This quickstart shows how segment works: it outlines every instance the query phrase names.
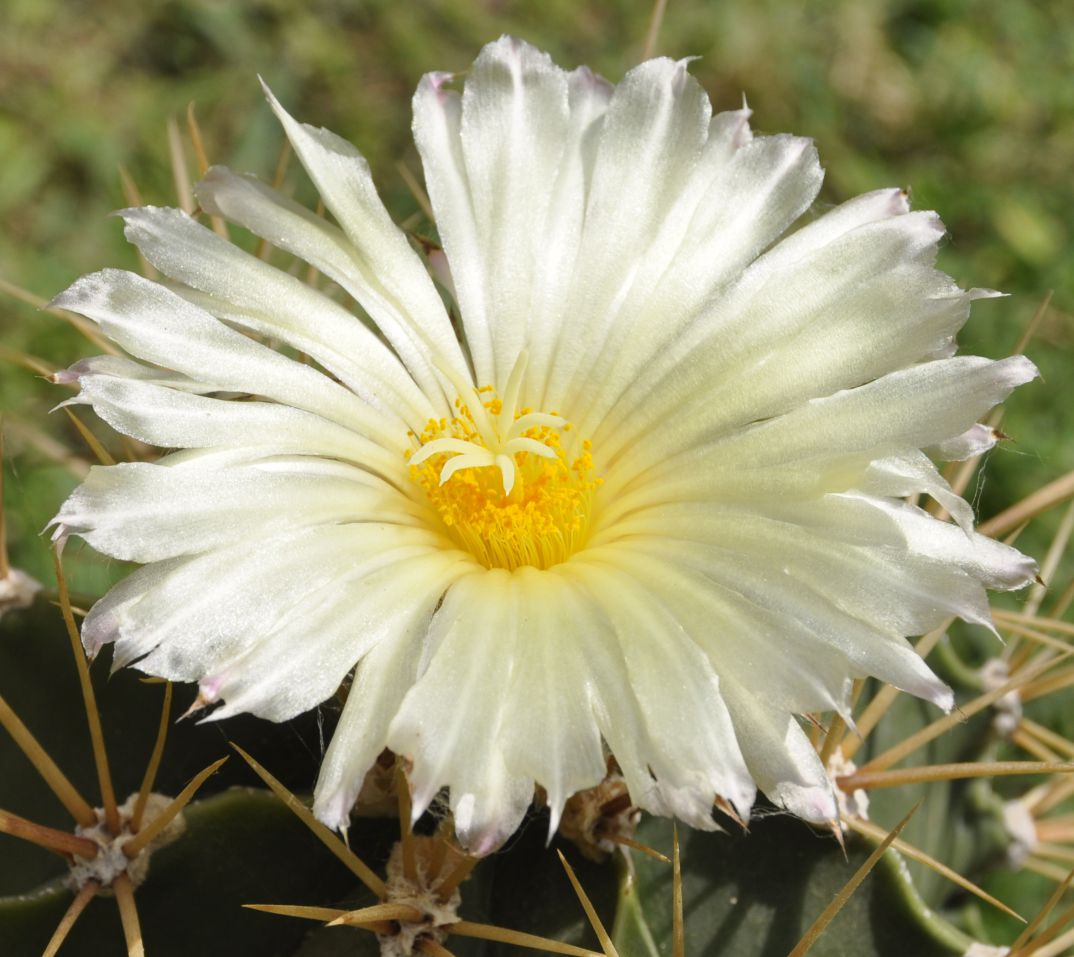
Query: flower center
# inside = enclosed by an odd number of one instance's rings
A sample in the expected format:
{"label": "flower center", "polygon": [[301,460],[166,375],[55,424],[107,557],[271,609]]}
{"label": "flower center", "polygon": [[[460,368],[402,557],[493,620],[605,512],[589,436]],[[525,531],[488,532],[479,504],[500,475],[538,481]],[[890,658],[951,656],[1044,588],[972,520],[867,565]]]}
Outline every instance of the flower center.
{"label": "flower center", "polygon": [[563,562],[583,545],[588,532],[592,497],[601,480],[594,477],[590,441],[580,442],[580,454],[570,454],[565,446],[579,445],[564,438],[572,426],[555,412],[545,413],[517,405],[526,356],[524,352],[512,373],[502,400],[489,385],[473,392],[469,400],[455,399],[456,415],[450,419],[430,420],[417,440],[419,448],[408,451],[411,478],[422,487],[453,539],[486,567],[512,570],[524,565],[547,568]]}

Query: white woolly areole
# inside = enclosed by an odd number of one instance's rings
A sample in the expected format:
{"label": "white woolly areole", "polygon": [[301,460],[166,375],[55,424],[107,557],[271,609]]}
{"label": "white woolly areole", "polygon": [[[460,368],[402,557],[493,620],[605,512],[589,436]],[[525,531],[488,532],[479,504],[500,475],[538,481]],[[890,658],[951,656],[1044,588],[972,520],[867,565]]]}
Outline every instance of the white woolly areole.
{"label": "white woolly areole", "polygon": [[[119,835],[112,835],[105,824],[105,811],[99,807],[94,809],[98,819],[97,823],[88,827],[77,826],[74,834],[92,841],[98,846],[98,853],[91,861],[74,854],[67,881],[72,890],[79,891],[90,881],[96,882],[106,890],[120,874],[127,874],[133,886],[138,887],[148,876],[151,854],[157,849],[174,841],[185,831],[185,820],[180,812],[149,845],[131,859],[124,852],[122,847],[136,836],[129,828],[138,794],[134,792],[118,809],[121,827]],[[143,826],[149,825],[168,805],[172,799],[164,795],[150,793],[143,816]]]}
{"label": "white woolly areole", "polygon": [[[1016,730],[1022,718],[1023,710],[1019,689],[1013,688],[992,703],[993,716],[992,725],[997,733],[1006,739]],[[1007,662],[999,658],[992,658],[985,662],[980,669],[980,675],[986,692],[994,691],[1007,683],[1011,679]]]}
{"label": "white woolly areole", "polygon": [[0,578],[0,617],[8,610],[27,608],[32,604],[34,596],[42,588],[41,584],[24,572],[14,567],[9,567],[6,575]]}
{"label": "white woolly areole", "polygon": [[1008,862],[1013,869],[1020,869],[1029,855],[1035,850],[1039,842],[1034,818],[1026,803],[1018,798],[1005,803],[1003,807],[1003,824],[1010,841],[1007,850]]}
{"label": "white woolly areole", "polygon": [[[435,891],[441,874],[429,875],[424,854],[416,853],[416,877],[413,881],[405,874],[402,844],[397,843],[392,850],[387,866],[386,894],[385,903],[410,905],[423,913],[422,921],[398,921],[399,932],[390,936],[378,935],[382,957],[412,957],[417,942],[422,939],[430,939],[442,945],[448,934],[441,928],[459,921],[458,910],[461,903],[461,894],[457,887],[445,901]],[[420,850],[425,846],[426,840],[414,839]]]}
{"label": "white woolly areole", "polygon": [[[869,798],[865,789],[857,788],[848,793],[838,786],[838,778],[849,777],[857,771],[857,765],[845,756],[840,748],[836,748],[828,760],[827,769],[836,797],[840,818],[855,818],[868,821]],[[846,831],[846,824],[841,825]]]}

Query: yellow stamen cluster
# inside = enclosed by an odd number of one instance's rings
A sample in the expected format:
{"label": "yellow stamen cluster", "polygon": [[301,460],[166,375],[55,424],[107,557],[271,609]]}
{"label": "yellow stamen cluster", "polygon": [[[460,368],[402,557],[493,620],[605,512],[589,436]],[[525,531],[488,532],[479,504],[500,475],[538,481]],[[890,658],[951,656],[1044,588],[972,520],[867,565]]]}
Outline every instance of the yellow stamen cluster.
{"label": "yellow stamen cluster", "polygon": [[422,487],[452,538],[486,567],[512,570],[525,565],[547,568],[563,562],[583,544],[588,532],[592,495],[602,480],[594,477],[590,441],[581,442],[581,452],[571,459],[563,446],[562,432],[570,431],[570,425],[553,413],[543,414],[524,407],[506,416],[510,426],[503,430],[488,427],[490,422],[504,423],[504,403],[486,386],[474,397],[482,405],[479,422],[467,402],[456,398],[456,416],[429,421],[417,441],[420,447],[409,452],[411,478]]}

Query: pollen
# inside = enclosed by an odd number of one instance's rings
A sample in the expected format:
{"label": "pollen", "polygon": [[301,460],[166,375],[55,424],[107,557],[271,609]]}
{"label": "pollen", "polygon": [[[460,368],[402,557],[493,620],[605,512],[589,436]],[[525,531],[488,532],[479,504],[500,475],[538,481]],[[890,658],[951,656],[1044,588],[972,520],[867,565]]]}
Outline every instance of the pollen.
{"label": "pollen", "polygon": [[569,423],[555,412],[543,413],[526,407],[516,408],[518,389],[525,358],[521,356],[502,399],[488,386],[474,391],[469,401],[457,397],[454,418],[430,419],[420,436],[413,436],[418,446],[408,451],[411,478],[422,488],[453,541],[486,567],[512,570],[527,565],[545,569],[563,562],[583,546],[588,535],[593,495],[602,480],[595,476],[591,442],[576,440]]}

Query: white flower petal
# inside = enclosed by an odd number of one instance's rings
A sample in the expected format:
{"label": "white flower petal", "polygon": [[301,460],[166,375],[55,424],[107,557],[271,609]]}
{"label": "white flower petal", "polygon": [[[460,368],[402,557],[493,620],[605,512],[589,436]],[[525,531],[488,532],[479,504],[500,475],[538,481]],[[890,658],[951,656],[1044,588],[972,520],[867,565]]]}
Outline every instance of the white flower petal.
{"label": "white flower petal", "polygon": [[774,462],[817,457],[817,447],[824,449],[824,457],[866,451],[872,459],[885,447],[923,447],[964,431],[988,410],[1005,399],[1013,389],[1038,377],[1037,367],[1022,355],[996,361],[973,357],[960,357],[919,364],[892,373],[872,383],[812,401],[796,411],[750,429],[730,441],[740,465],[747,469],[763,461]]}
{"label": "white flower petal", "polygon": [[[104,644],[115,642],[114,669],[138,661],[138,668],[176,680],[198,680],[248,651],[261,637],[274,631],[287,611],[279,606],[279,595],[287,594],[289,608],[313,606],[317,596],[352,576],[362,557],[374,554],[378,548],[435,548],[436,539],[416,529],[372,523],[299,529],[240,543],[192,557],[158,562],[136,571],[90,610],[83,627],[83,640],[88,652],[95,655]],[[261,558],[257,564],[241,560],[254,549]]]}
{"label": "white flower petal", "polygon": [[445,309],[425,268],[400,229],[395,225],[377,194],[366,161],[352,144],[328,131],[294,121],[263,83],[264,91],[297,155],[313,181],[325,203],[352,244],[352,257],[368,287],[360,301],[391,343],[403,356],[416,354],[433,357],[440,364],[465,376],[466,366]]}
{"label": "white flower petal", "polygon": [[[259,401],[238,402],[201,396],[133,379],[104,375],[83,374],[79,379],[81,390],[77,400],[90,404],[99,416],[119,431],[145,442],[167,448],[270,446],[274,449],[341,459],[364,468],[386,457],[380,447],[352,431],[318,416],[289,406]],[[393,467],[390,474],[398,474],[398,467]]]}
{"label": "white flower petal", "polygon": [[[93,605],[83,622],[81,630],[81,639],[87,654],[92,660],[107,643],[119,642],[123,634],[122,629],[130,613],[141,601],[144,596],[177,573],[188,559],[175,559],[153,563],[135,570],[111,589]],[[147,640],[145,649],[125,655],[117,646],[113,660],[113,670],[128,664],[142,655],[151,646]],[[131,636],[135,645],[141,640],[141,636]]]}
{"label": "white flower petal", "polygon": [[497,751],[487,754],[480,775],[471,782],[472,790],[452,789],[450,803],[455,831],[460,843],[474,856],[481,857],[497,851],[518,828],[533,798],[532,782],[524,778],[510,775]]}
{"label": "white flower petal", "polygon": [[78,312],[98,323],[107,336],[138,357],[214,385],[219,390],[254,394],[303,409],[352,428],[401,453],[403,436],[393,431],[355,395],[312,368],[289,359],[235,331],[158,284],[119,270],[107,270],[80,279],[54,300],[53,305]]}
{"label": "white flower petal", "polygon": [[443,388],[435,367],[437,361],[446,368],[458,371],[462,360],[456,348],[450,352],[440,353],[412,340],[396,303],[387,299],[387,294],[342,230],[251,176],[239,176],[222,167],[211,167],[194,191],[200,204],[207,213],[223,217],[246,228],[280,248],[301,258],[340,286],[358,302],[384,334],[428,399],[445,411],[450,408],[451,396]]}
{"label": "white flower petal", "polygon": [[965,500],[958,496],[924,453],[914,450],[903,454],[873,461],[868,467],[858,486],[860,491],[886,497],[901,498],[923,493],[928,495],[943,506],[965,532],[971,533],[974,521],[973,510]]}
{"label": "white flower petal", "polygon": [[68,368],[54,373],[51,380],[57,383],[70,384],[78,383],[82,376],[108,376],[147,383],[197,394],[219,391],[216,386],[168,369],[136,362],[124,356],[101,355],[80,360]]}
{"label": "white flower petal", "polygon": [[667,267],[673,271],[660,286],[660,294],[689,304],[690,312],[727,280],[738,275],[745,268],[809,207],[819,190],[823,176],[815,148],[810,140],[786,135],[753,138],[727,155],[720,141],[707,151],[703,161],[708,181],[691,218],[677,257]]}
{"label": "white flower petal", "polygon": [[[985,587],[1003,590],[1016,590],[1032,582],[1037,574],[1037,563],[1015,549],[975,532],[969,535],[952,525],[936,521],[922,510],[903,502],[880,499],[871,501],[874,507],[882,509],[893,518],[906,539],[913,553],[947,566],[958,567]],[[986,618],[979,623],[989,624],[991,620]]]}
{"label": "white flower petal", "polygon": [[[596,596],[617,633],[620,653],[626,663],[628,680],[651,740],[659,745],[647,760],[658,784],[685,801],[686,795],[695,794],[694,805],[700,810],[690,815],[698,826],[710,821],[714,795],[727,798],[746,819],[754,797],[754,788],[736,742],[733,727],[721,694],[717,663],[709,659],[674,610],[679,603],[677,594],[664,591],[661,595],[630,575],[610,573],[598,565],[584,563],[576,570]],[[676,694],[668,696],[668,687],[676,688]]]}
{"label": "white flower petal", "polygon": [[138,247],[149,262],[166,275],[203,293],[197,304],[220,317],[237,320],[257,332],[274,336],[312,357],[368,401],[375,402],[386,416],[395,417],[400,409],[408,410],[407,425],[420,427],[434,414],[433,407],[418,389],[395,355],[350,313],[302,281],[245,252],[198,223],[181,210],[150,207],[122,210],[127,239]]}
{"label": "white flower petal", "polygon": [[754,137],[749,122],[752,111],[745,103],[740,110],[722,112],[714,115],[710,121],[706,152],[712,162],[726,161],[738,150],[752,142]]}
{"label": "white flower petal", "polygon": [[[601,123],[584,215],[584,229],[576,260],[586,266],[575,278],[572,294],[564,308],[573,321],[570,335],[559,337],[556,353],[550,359],[543,401],[544,406],[558,409],[569,396],[575,374],[603,348],[627,299],[682,184],[691,180],[707,137],[711,108],[708,98],[687,70],[688,61],[676,62],[664,58],[648,61],[631,70],[615,89]],[[536,378],[540,370],[533,368],[530,376]]]}
{"label": "white flower petal", "polygon": [[821,172],[812,143],[796,137],[765,137],[751,141],[725,158],[724,149],[707,149],[690,183],[643,257],[617,321],[619,332],[610,332],[581,365],[565,402],[588,410],[579,427],[590,433],[624,393],[633,389],[641,373],[666,345],[676,342],[718,292],[807,208],[820,186]]}
{"label": "white flower petal", "polygon": [[[1037,377],[1036,366],[1020,355],[996,362],[978,357],[961,357],[924,363],[894,372],[866,385],[812,400],[791,411],[702,445],[697,434],[704,428],[692,419],[623,452],[599,493],[615,502],[607,520],[655,500],[697,497],[748,500],[760,495],[798,495],[851,488],[871,461],[888,456],[898,448],[922,448],[962,432],[1017,387]],[[627,495],[617,494],[643,471],[646,479]]]}
{"label": "white flower petal", "polygon": [[[485,46],[468,75],[461,101],[460,139],[472,221],[465,225],[454,221],[456,209],[465,216],[466,204],[456,201],[437,218],[452,268],[459,304],[466,322],[487,330],[492,346],[492,367],[486,370],[474,359],[479,381],[503,386],[529,336],[533,288],[545,244],[544,235],[554,192],[548,186],[556,179],[565,148],[569,122],[567,76],[544,54],[527,44],[506,37]],[[434,173],[430,182],[442,183],[446,177]]]}
{"label": "white flower petal", "polygon": [[965,432],[953,438],[936,444],[931,451],[938,458],[948,461],[963,461],[985,453],[995,446],[1000,437],[995,429],[982,423],[976,423]]}
{"label": "white flower petal", "polygon": [[835,820],[838,814],[832,783],[819,759],[816,751],[793,716],[767,704],[755,694],[727,683],[724,690],[750,772],[760,788],[775,804],[804,819],[819,822]]}
{"label": "white flower petal", "polygon": [[[484,574],[463,578],[450,588],[432,621],[426,641],[426,664],[390,726],[387,741],[389,748],[414,762],[410,777],[415,814],[427,807],[441,787],[449,785],[459,838],[472,853],[488,853],[504,841],[518,826],[532,799],[534,781],[506,770],[499,742],[505,731],[504,720],[507,699],[503,692],[510,680],[520,638],[514,624],[518,613],[517,596],[509,573],[497,568]],[[476,634],[485,638],[475,667],[473,641]]]}
{"label": "white flower petal", "polygon": [[463,95],[444,89],[451,75],[436,72],[423,78],[414,99],[414,132],[438,226],[451,268],[451,275],[478,381],[503,387],[520,351],[537,338],[550,305],[547,286],[563,282],[559,274],[549,274],[546,260],[559,258],[576,240],[582,201],[581,137],[606,96],[605,86],[589,74],[568,74],[553,65],[549,57],[526,43],[506,37],[485,46],[466,79]]}
{"label": "white flower petal", "polygon": [[258,466],[208,470],[135,463],[91,468],[86,480],[70,496],[54,520],[57,536],[77,534],[102,553],[130,561],[150,562],[224,547],[241,539],[296,527],[335,522],[384,521],[418,525],[421,513],[395,490],[370,486],[367,473],[352,468],[349,478],[327,473],[311,458],[292,474],[269,471]]}
{"label": "white flower petal", "polygon": [[[929,632],[951,614],[991,628],[983,581],[991,587],[1018,588],[1032,581],[1036,565],[1014,550],[930,518],[893,501],[854,494],[826,496],[821,500],[770,508],[768,516],[732,506],[670,505],[620,525],[617,530],[625,540],[614,544],[615,554],[662,555],[681,566],[698,565],[712,582],[683,583],[669,591],[703,593],[730,587],[760,606],[783,611],[802,622],[812,621],[811,629],[855,664],[855,678],[868,671],[943,706],[950,696],[918,661],[907,657],[908,648],[901,635]],[[763,627],[755,622],[737,629],[739,634],[754,634]],[[814,710],[835,705],[817,701],[794,710]],[[733,663],[738,652],[712,655]],[[646,573],[655,580],[660,570]]]}
{"label": "white flower petal", "polygon": [[360,791],[366,774],[385,748],[389,724],[399,709],[404,697],[416,681],[424,636],[406,630],[384,638],[358,663],[340,719],[323,759],[314,795],[314,811],[318,819],[334,829],[345,831],[349,827],[352,809]]}
{"label": "white flower petal", "polygon": [[872,191],[842,203],[793,232],[758,259],[751,271],[777,272],[789,267],[847,235],[859,227],[906,215],[910,210],[908,194],[903,190],[890,188]]}
{"label": "white flower petal", "polygon": [[[608,455],[614,455],[620,446],[639,443],[647,429],[660,428],[672,414],[693,424],[693,436],[712,435],[788,411],[808,400],[857,386],[942,350],[967,318],[970,298],[930,266],[943,228],[933,214],[908,214],[861,226],[838,236],[820,249],[769,270],[759,261],[711,312],[655,362],[640,366],[634,381],[624,381],[622,397],[592,437],[603,445],[610,436]],[[780,369],[779,376],[768,375],[768,369]]]}
{"label": "white flower petal", "polygon": [[585,208],[602,124],[614,87],[583,66],[568,74],[569,129],[566,134],[561,165],[551,187],[551,203],[539,247],[529,321],[533,330],[529,343],[531,389],[544,407],[551,407],[544,395],[545,379],[553,357],[565,336],[575,335],[578,326],[577,319],[567,306],[585,225]]}
{"label": "white flower petal", "polygon": [[572,793],[597,785],[605,776],[606,764],[596,714],[600,707],[595,688],[576,678],[601,669],[609,648],[593,634],[602,628],[582,599],[571,577],[541,572],[529,567],[518,570],[513,582],[519,608],[526,610],[525,617],[519,617],[518,659],[508,686],[501,690],[507,711],[499,744],[505,765],[513,775],[537,781],[545,790],[550,811],[549,836],[555,832],[563,806]]}
{"label": "white flower petal", "polygon": [[[292,601],[281,618],[238,655],[210,670],[199,684],[206,698],[225,701],[207,720],[220,720],[246,711],[277,722],[287,720],[330,698],[354,664],[380,642],[400,640],[411,642],[420,640],[439,601],[453,579],[473,567],[463,556],[422,545],[389,546],[392,529],[382,529],[372,550],[362,553],[353,547],[330,557],[341,574],[300,601]],[[147,666],[159,673],[160,667],[147,661]],[[279,666],[286,659],[286,670]]]}
{"label": "white flower petal", "polygon": [[[847,680],[870,673],[948,708],[951,693],[935,678],[902,637],[855,617],[855,608],[841,608],[827,592],[789,568],[784,573],[785,560],[775,567],[771,554],[760,558],[750,552],[698,547],[672,539],[639,539],[635,546],[598,550],[596,557],[620,567],[661,596],[674,596],[677,619],[708,656],[719,675],[781,702],[790,711],[801,713],[843,708]],[[779,542],[771,543],[771,552],[779,552]]]}
{"label": "white flower petal", "polygon": [[484,274],[481,268],[478,238],[475,234],[473,206],[462,153],[461,132],[461,95],[444,87],[453,79],[451,74],[439,72],[427,74],[421,79],[412,101],[414,139],[422,159],[425,181],[449,263],[453,294],[460,307],[467,347],[478,383],[493,384],[494,362],[492,335],[485,312],[484,294],[479,285]]}

